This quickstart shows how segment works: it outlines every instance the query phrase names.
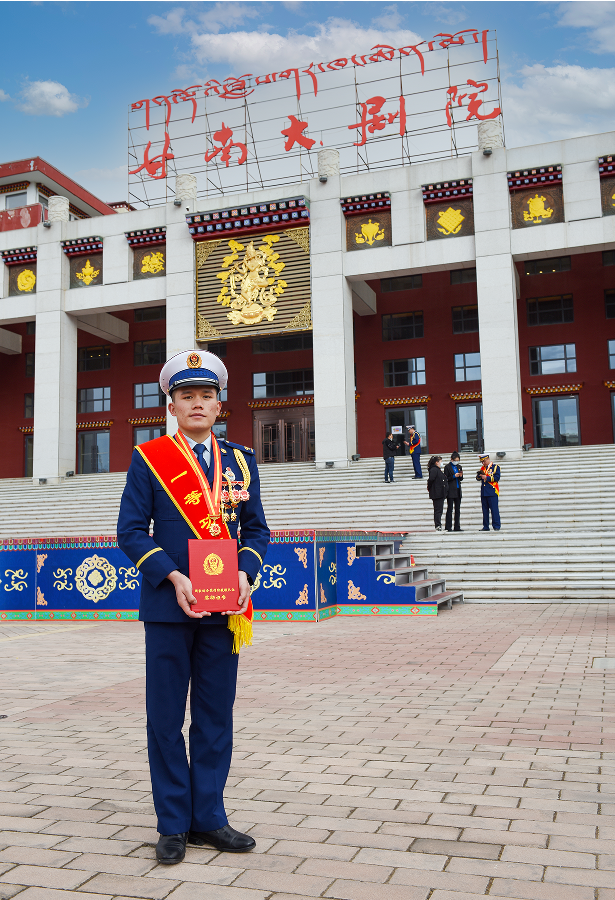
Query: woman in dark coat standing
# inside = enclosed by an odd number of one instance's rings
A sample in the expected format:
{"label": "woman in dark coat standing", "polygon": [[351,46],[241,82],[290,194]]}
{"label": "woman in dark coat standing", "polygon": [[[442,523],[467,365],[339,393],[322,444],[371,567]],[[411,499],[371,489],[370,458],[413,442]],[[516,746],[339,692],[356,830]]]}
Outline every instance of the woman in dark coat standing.
{"label": "woman in dark coat standing", "polygon": [[441,521],[444,505],[444,501],[447,496],[448,488],[448,481],[442,469],[442,456],[432,456],[428,464],[428,470],[429,474],[427,488],[434,507],[434,522],[436,531],[442,531]]}
{"label": "woman in dark coat standing", "polygon": [[454,509],[454,531],[463,531],[460,527],[460,507],[462,494],[461,483],[463,479],[463,471],[461,466],[459,453],[456,451],[452,453],[450,462],[444,468],[444,473],[448,481],[447,509],[445,521],[445,529],[449,532],[453,530],[453,507]]}

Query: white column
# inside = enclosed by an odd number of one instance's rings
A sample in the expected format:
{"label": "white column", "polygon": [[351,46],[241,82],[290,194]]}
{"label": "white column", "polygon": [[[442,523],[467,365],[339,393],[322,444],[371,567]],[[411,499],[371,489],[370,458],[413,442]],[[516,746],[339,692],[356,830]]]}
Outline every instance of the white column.
{"label": "white column", "polygon": [[[181,207],[171,203],[167,204],[166,259],[166,283],[167,287],[166,312],[166,350],[168,358],[181,351],[196,347],[195,332],[195,256],[194,243],[188,229],[185,218],[186,214],[196,210],[196,177],[191,175],[177,176],[176,187],[176,197],[181,200]],[[167,412],[167,430],[173,434],[177,427],[176,419]]]}
{"label": "white column", "polygon": [[67,287],[68,267],[59,242],[63,237],[64,219],[57,217],[49,229],[38,226],[34,407],[33,481],[37,485],[39,478],[46,478],[48,482],[57,482],[69,471],[75,471],[76,449],[77,333],[77,320],[64,312],[64,291]]}
{"label": "white column", "polygon": [[314,395],[316,465],[323,468],[327,462],[333,462],[336,467],[347,466],[356,448],[355,392],[353,331],[352,288],[343,275],[342,249],[345,245],[344,221],[340,205],[340,176],[329,174],[326,184],[314,179],[311,185],[310,219],[313,343]]}
{"label": "white column", "polygon": [[494,147],[491,156],[473,153],[473,179],[474,213],[476,228],[476,263],[482,386],[483,421],[485,450],[494,457],[497,452],[505,452],[508,458],[518,457],[522,454],[523,435],[517,309],[517,292],[514,265],[511,253],[509,198],[506,174],[506,150]]}

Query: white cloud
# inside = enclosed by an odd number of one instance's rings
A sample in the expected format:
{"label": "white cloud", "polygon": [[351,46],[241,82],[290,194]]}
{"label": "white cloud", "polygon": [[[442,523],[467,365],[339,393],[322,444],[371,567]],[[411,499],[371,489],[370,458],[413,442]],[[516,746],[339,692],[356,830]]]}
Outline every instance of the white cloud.
{"label": "white cloud", "polygon": [[399,27],[403,20],[403,16],[398,11],[397,4],[393,4],[382,7],[382,14],[372,19],[370,23],[374,26],[385,29],[395,29]]}
{"label": "white cloud", "polygon": [[588,49],[596,53],[612,53],[615,45],[615,2],[608,0],[578,2],[578,0],[571,0],[560,4],[559,9],[560,17],[559,26],[587,29],[588,33],[589,45]]}
{"label": "white cloud", "polygon": [[429,2],[421,4],[421,13],[424,15],[429,15],[448,29],[452,30],[467,19],[467,14],[464,6],[457,2],[453,6],[440,2]]}
{"label": "white cloud", "polygon": [[576,65],[559,65],[548,67],[537,64],[521,68],[518,84],[508,80],[503,86],[503,102],[507,141],[508,146],[521,146],[536,142],[549,141],[612,130],[615,110],[615,68],[586,68]]}
{"label": "white cloud", "polygon": [[152,16],[147,20],[162,34],[194,33],[203,30],[209,33],[219,33],[223,27],[231,27],[244,24],[247,20],[259,17],[261,9],[238,2],[217,2],[205,12],[197,16],[198,23],[190,19],[184,19],[186,11],[181,7],[174,8],[165,16]]}
{"label": "white cloud", "polygon": [[9,100],[11,99],[9,95],[1,89],[0,90],[0,102],[4,102]]}
{"label": "white cloud", "polygon": [[365,53],[374,45],[380,43],[396,46],[418,42],[422,39],[412,31],[395,29],[390,31],[371,27],[364,28],[349,20],[330,18],[326,23],[317,23],[315,35],[307,35],[291,30],[285,35],[274,33],[240,31],[216,34],[194,33],[191,38],[195,58],[200,64],[226,63],[236,69],[239,61],[242,72],[250,71],[254,74],[261,74],[286,66],[307,65],[312,61],[326,61],[356,53]]}
{"label": "white cloud", "polygon": [[28,81],[20,93],[21,101],[18,105],[19,109],[27,114],[34,115],[49,115],[59,117],[77,110],[88,105],[89,100],[71,94],[65,86],[55,81]]}

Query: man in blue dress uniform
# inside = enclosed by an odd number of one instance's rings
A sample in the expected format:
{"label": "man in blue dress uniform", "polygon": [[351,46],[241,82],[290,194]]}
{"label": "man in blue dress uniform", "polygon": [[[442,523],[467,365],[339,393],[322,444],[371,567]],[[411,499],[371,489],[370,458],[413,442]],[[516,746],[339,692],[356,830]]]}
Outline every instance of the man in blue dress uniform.
{"label": "man in blue dress uniform", "polygon": [[483,513],[483,526],[482,531],[489,531],[489,517],[491,512],[493,530],[500,531],[501,525],[499,511],[499,491],[500,469],[499,465],[491,463],[489,455],[485,454],[479,456],[482,466],[476,476],[476,480],[481,482],[481,501]]}
{"label": "man in blue dress uniform", "polygon": [[[270,537],[261,503],[258,472],[252,449],[223,440],[213,442],[211,429],[222,407],[217,397],[227,384],[227,369],[215,354],[186,350],[170,358],[161,371],[160,386],[172,398],[168,408],[180,427],[174,439],[165,435],[134,450],[118,519],[118,544],[143,575],[139,616],[145,627],[147,735],[152,788],[160,837],[155,852],[160,863],[171,864],[183,861],[187,842],[200,846],[208,844],[221,851],[242,852],[253,849],[256,841],[229,826],[222,798],[232,755],[232,710],[235,697],[238,657],[233,651],[233,628],[243,617],[224,613],[194,612],[191,607],[196,602],[188,574],[188,540],[196,537],[187,513],[173,497],[170,473],[166,484],[147,460],[158,452],[176,454],[181,443],[185,454],[193,453],[212,487],[220,461],[228,491],[220,491],[219,517],[201,520],[210,533],[199,537],[227,535],[239,545],[239,613],[251,613],[250,590],[262,564]],[[189,685],[191,714],[189,763],[182,733]],[[189,503],[200,502],[189,494],[184,499]]]}
{"label": "man in blue dress uniform", "polygon": [[414,470],[414,478],[419,480],[423,478],[420,460],[421,448],[421,436],[412,424],[407,427],[409,434],[409,441],[404,442],[409,448]]}

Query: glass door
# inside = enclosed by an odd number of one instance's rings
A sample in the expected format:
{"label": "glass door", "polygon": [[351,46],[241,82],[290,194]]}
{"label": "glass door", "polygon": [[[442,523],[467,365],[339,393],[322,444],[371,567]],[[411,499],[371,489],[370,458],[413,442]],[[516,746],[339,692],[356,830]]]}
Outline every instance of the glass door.
{"label": "glass door", "polygon": [[533,399],[535,438],[536,447],[548,447],[575,446],[580,444],[579,414],[578,407],[578,395],[574,395],[566,397],[538,398]]}
{"label": "glass door", "polygon": [[472,404],[457,404],[457,411],[458,439],[458,451],[463,451],[482,452],[484,448],[482,411],[482,403],[476,403]]}
{"label": "glass door", "polygon": [[428,453],[427,416],[427,408],[394,408],[386,410],[386,425],[387,433],[393,432],[393,439],[398,445],[398,455],[409,455],[409,449],[403,442],[408,439],[407,426],[413,425],[421,436],[421,453]]}
{"label": "glass door", "polygon": [[260,422],[260,438],[261,462],[280,462],[279,422]]}
{"label": "glass door", "polygon": [[108,431],[102,431],[98,432],[80,432],[78,436],[79,455],[79,474],[105,473],[109,472],[109,454],[110,436]]}

